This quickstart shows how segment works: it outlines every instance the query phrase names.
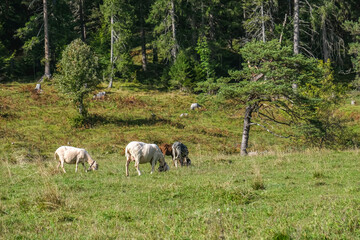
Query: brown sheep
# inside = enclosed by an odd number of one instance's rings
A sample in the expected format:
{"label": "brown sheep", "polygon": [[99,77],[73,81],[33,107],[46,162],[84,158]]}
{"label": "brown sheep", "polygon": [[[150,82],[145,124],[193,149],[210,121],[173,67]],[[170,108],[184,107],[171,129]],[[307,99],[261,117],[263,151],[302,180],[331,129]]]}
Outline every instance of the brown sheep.
{"label": "brown sheep", "polygon": [[164,143],[159,146],[159,147],[161,151],[164,155],[165,156],[172,156],[172,145],[165,143]]}

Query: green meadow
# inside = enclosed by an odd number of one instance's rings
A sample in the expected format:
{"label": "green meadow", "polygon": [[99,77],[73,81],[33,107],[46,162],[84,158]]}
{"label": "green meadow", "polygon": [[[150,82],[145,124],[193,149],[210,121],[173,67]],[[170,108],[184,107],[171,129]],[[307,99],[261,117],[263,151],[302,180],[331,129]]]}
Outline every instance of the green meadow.
{"label": "green meadow", "polygon": [[[203,102],[204,108],[196,111],[189,111],[190,103],[199,101],[195,95],[144,89],[134,84],[115,85],[103,100],[91,100],[88,105],[91,120],[87,126],[80,128],[74,127],[76,111],[72,104],[49,83],[44,84],[42,94],[33,92],[34,84],[13,83],[0,86],[0,239],[360,239],[360,170],[359,151],[355,149],[340,151],[321,149],[308,149],[287,139],[279,139],[258,128],[253,128],[250,136],[249,151],[259,152],[256,156],[240,157],[239,150],[242,128],[241,107],[235,105],[220,106],[210,101]],[[165,157],[171,168],[169,172],[150,173],[150,164],[140,165],[143,175],[138,176],[132,162],[130,166],[130,177],[125,177],[125,164],[124,147],[133,140],[156,143],[180,141],[188,146],[192,163],[190,167],[174,168],[169,157]],[[65,165],[66,175],[56,168],[57,163],[54,159],[54,151],[62,144],[85,148],[99,164],[99,170],[85,173],[81,165],[75,174],[75,165]],[[340,112],[352,119],[351,126],[358,127],[359,106],[339,106]],[[188,113],[188,117],[181,118],[180,113]]]}

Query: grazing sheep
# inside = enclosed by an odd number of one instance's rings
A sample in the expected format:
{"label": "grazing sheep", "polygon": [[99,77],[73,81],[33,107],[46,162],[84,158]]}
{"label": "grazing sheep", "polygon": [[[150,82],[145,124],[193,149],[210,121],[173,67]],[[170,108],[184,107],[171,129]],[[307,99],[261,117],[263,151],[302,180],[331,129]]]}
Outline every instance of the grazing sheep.
{"label": "grazing sheep", "polygon": [[139,164],[148,163],[148,162],[151,164],[152,168],[151,173],[153,173],[157,160],[160,164],[159,171],[165,171],[169,170],[169,167],[165,161],[165,160],[164,156],[159,148],[156,144],[149,144],[141,142],[133,141],[128,144],[125,149],[126,163],[125,165],[126,169],[126,176],[129,176],[129,164],[131,161],[135,161],[135,167],[140,177],[141,173],[139,169]]}
{"label": "grazing sheep", "polygon": [[159,147],[164,156],[172,156],[172,145],[165,143],[164,143],[159,146]]}
{"label": "grazing sheep", "polygon": [[93,99],[97,100],[102,99],[103,100],[105,98],[106,92],[100,92],[98,93],[94,95],[93,94]]}
{"label": "grazing sheep", "polygon": [[193,110],[198,109],[196,108],[201,108],[201,105],[197,103],[192,103],[190,109]]}
{"label": "grazing sheep", "polygon": [[[58,155],[59,159],[59,163],[57,167],[58,169],[61,164],[61,166],[65,174],[66,172],[64,168],[64,162],[68,164],[76,164],[76,167],[75,172],[77,172],[78,168],[78,163],[81,163],[86,171],[93,170],[97,170],[98,168],[98,164],[91,157],[88,152],[84,149],[68,146],[61,146],[55,151],[54,155],[54,159],[56,160]],[[85,163],[86,162],[90,165],[88,169],[89,170],[86,170]]]}
{"label": "grazing sheep", "polygon": [[187,166],[191,165],[191,161],[189,157],[188,159],[188,149],[183,143],[179,142],[175,142],[172,146],[172,155],[175,166],[176,168],[177,166],[177,162],[179,161],[182,167],[184,164],[184,159],[186,162],[186,164]]}

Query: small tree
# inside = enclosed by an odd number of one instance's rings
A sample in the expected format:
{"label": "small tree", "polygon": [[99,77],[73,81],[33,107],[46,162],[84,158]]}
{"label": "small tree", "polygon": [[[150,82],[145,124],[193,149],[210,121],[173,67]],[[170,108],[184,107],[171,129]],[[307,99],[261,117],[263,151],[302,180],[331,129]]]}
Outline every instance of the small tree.
{"label": "small tree", "polygon": [[[316,119],[316,109],[320,107],[325,107],[324,102],[329,101],[321,96],[321,91],[311,91],[315,94],[309,95],[309,89],[321,89],[323,84],[326,77],[317,60],[305,57],[301,54],[294,55],[291,47],[283,47],[276,41],[265,42],[267,43],[254,41],[245,45],[241,50],[244,61],[243,70],[239,71],[230,72],[230,78],[225,78],[219,81],[221,87],[219,91],[223,97],[232,99],[245,106],[242,141],[241,144],[241,155],[247,155],[247,150],[250,133],[250,128],[255,125],[260,126],[276,136],[284,137],[276,133],[285,127],[289,127],[300,121],[306,121],[312,119]],[[254,115],[258,116],[259,123],[254,121]],[[296,84],[298,88],[294,89],[292,84]]]}
{"label": "small tree", "polygon": [[85,44],[82,40],[77,39],[67,46],[62,55],[58,68],[59,74],[55,77],[58,83],[62,92],[68,95],[78,108],[80,113],[82,117],[86,117],[87,111],[84,104],[84,100],[88,95],[92,91],[93,91],[100,82],[100,79],[98,75],[98,59],[91,50],[89,46]]}
{"label": "small tree", "polygon": [[173,87],[181,89],[181,90],[190,91],[192,90],[195,84],[193,81],[191,66],[185,52],[181,51],[177,56],[177,60],[176,61],[171,67],[169,72],[169,76],[171,77],[170,83]]}

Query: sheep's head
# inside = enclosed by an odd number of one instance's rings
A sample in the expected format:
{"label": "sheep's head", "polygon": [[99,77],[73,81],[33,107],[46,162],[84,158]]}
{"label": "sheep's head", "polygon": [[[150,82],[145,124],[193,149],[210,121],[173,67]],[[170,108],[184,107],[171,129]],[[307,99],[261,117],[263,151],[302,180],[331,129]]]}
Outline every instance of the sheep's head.
{"label": "sheep's head", "polygon": [[166,162],[164,160],[164,164],[162,166],[161,163],[158,169],[159,173],[160,172],[168,171],[170,168]]}
{"label": "sheep's head", "polygon": [[94,162],[89,166],[88,171],[90,170],[94,170],[92,171],[97,170],[98,170],[98,165],[96,161],[92,161]]}
{"label": "sheep's head", "polygon": [[166,162],[163,166],[159,166],[158,171],[159,169],[159,173],[160,172],[168,171],[170,169],[167,163]]}

